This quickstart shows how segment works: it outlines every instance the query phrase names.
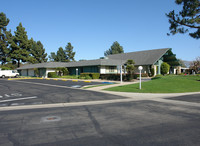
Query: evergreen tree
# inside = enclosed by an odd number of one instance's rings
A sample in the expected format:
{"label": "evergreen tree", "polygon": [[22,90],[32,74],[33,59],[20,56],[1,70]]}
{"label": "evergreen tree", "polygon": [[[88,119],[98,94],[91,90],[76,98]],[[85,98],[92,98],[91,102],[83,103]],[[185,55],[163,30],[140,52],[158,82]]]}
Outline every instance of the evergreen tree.
{"label": "evergreen tree", "polygon": [[66,57],[65,51],[64,51],[62,47],[60,47],[57,52],[56,59],[56,61],[61,62],[67,62]]}
{"label": "evergreen tree", "polygon": [[18,67],[20,67],[20,61],[25,62],[29,61],[31,57],[30,54],[30,41],[28,40],[27,31],[26,33],[24,26],[23,28],[22,23],[19,23],[19,26],[17,26],[17,30],[15,32],[15,37],[14,35],[13,40],[11,44],[11,57],[13,61],[17,61]]}
{"label": "evergreen tree", "polygon": [[171,48],[163,57],[163,61],[170,65],[170,67],[173,67],[181,65],[179,64],[179,60],[177,59],[175,54],[173,54],[173,51],[172,53]]}
{"label": "evergreen tree", "polygon": [[129,74],[132,74],[133,73],[135,68],[134,65],[135,64],[134,60],[129,60],[131,59],[127,60],[126,64],[127,64],[126,70],[127,70]]}
{"label": "evergreen tree", "polygon": [[57,56],[55,52],[50,52],[52,53],[48,56],[51,62],[53,62],[57,61]]}
{"label": "evergreen tree", "polygon": [[75,61],[74,56],[75,56],[75,52],[73,52],[73,47],[70,42],[69,42],[67,46],[65,48],[66,56],[67,62],[74,61]]}
{"label": "evergreen tree", "polygon": [[5,63],[10,61],[10,57],[9,56],[10,50],[9,45],[10,41],[12,38],[12,36],[11,31],[7,31],[7,28],[6,28],[9,23],[9,20],[3,12],[1,13],[0,14],[0,61],[2,65],[5,64]]}
{"label": "evergreen tree", "polygon": [[167,14],[166,15],[169,19],[170,27],[168,28],[172,31],[169,32],[174,35],[174,34],[179,33],[185,33],[189,31],[188,28],[192,29],[195,31],[188,34],[194,38],[199,39],[200,37],[200,14],[199,16],[200,10],[200,1],[198,0],[175,0],[176,4],[181,5],[183,6],[182,10],[178,13],[180,14],[175,14],[175,12],[174,10],[170,12]]}
{"label": "evergreen tree", "polygon": [[106,56],[114,54],[124,53],[123,47],[121,46],[120,45],[117,41],[115,41],[110,48],[111,49],[106,50],[104,53],[105,57]]}
{"label": "evergreen tree", "polygon": [[31,51],[32,57],[35,59],[30,62],[33,63],[38,63],[47,62],[47,58],[45,57],[47,57],[47,53],[45,53],[45,48],[44,48],[42,43],[39,41],[35,42],[35,40],[34,42],[32,38],[31,43],[32,41],[31,45],[32,43],[31,47]]}

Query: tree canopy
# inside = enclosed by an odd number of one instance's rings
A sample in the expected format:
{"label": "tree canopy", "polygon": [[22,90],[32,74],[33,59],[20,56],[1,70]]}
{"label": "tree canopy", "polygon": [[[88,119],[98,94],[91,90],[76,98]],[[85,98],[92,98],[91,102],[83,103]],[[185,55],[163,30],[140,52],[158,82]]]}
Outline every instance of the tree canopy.
{"label": "tree canopy", "polygon": [[179,60],[177,59],[175,54],[172,54],[174,53],[170,50],[172,49],[168,50],[168,51],[163,57],[163,61],[167,63],[172,67],[179,66],[180,64],[179,65]]}
{"label": "tree canopy", "polygon": [[7,31],[7,25],[8,25],[10,21],[2,11],[0,14],[0,61],[2,65],[5,65],[11,63],[11,60],[14,68],[16,63],[17,63],[17,67],[19,67],[21,62],[37,63],[46,62],[47,60],[46,58],[47,54],[41,42],[39,41],[35,42],[32,37],[29,41],[27,33],[21,22],[16,28],[16,32],[15,30],[14,35],[12,35],[11,30]]}
{"label": "tree canopy", "polygon": [[[199,39],[200,37],[200,14],[199,16],[200,10],[200,1],[198,0],[175,0],[176,4],[180,5],[182,6],[182,10],[177,14],[176,15],[175,10],[170,11],[166,16],[169,18],[170,27],[169,28],[172,35],[179,33],[183,34],[189,32],[189,27],[191,31],[193,29],[194,31],[189,33],[190,36],[194,38]],[[169,33],[168,35],[170,35]]]}
{"label": "tree canopy", "polygon": [[42,43],[39,41],[35,42],[37,41],[33,41],[33,39],[29,40],[31,41],[31,47],[30,52],[33,58],[30,62],[33,63],[38,63],[47,62],[47,58],[45,57],[47,57],[47,53],[45,53],[45,48],[44,48]]}
{"label": "tree canopy", "polygon": [[11,31],[7,31],[7,28],[6,28],[9,23],[10,20],[8,19],[4,13],[0,13],[0,60],[2,65],[5,64],[5,63],[10,61],[10,57],[9,55],[10,51],[9,44],[12,38],[12,36]]}
{"label": "tree canopy", "polygon": [[19,68],[20,64],[20,61],[25,62],[29,61],[30,57],[30,43],[28,39],[27,32],[26,33],[24,26],[23,28],[22,23],[19,23],[19,26],[17,26],[17,30],[13,33],[15,33],[15,36],[13,36],[13,40],[11,44],[11,57],[13,61],[17,61],[18,65]]}
{"label": "tree canopy", "polygon": [[50,60],[50,61],[57,62],[66,62],[75,61],[74,56],[75,56],[75,52],[73,52],[73,47],[70,42],[69,44],[68,42],[68,45],[66,45],[65,50],[61,47],[58,49],[57,53],[53,52],[50,52],[52,53],[48,56]]}
{"label": "tree canopy", "polygon": [[120,45],[116,40],[109,49],[104,52],[105,57],[106,56],[114,54],[124,53],[123,47],[121,46]]}
{"label": "tree canopy", "polygon": [[134,66],[135,63],[134,60],[129,60],[131,59],[127,60],[126,65],[127,65],[126,68],[129,74],[132,74],[134,70],[135,67]]}
{"label": "tree canopy", "polygon": [[60,47],[57,52],[56,61],[61,62],[67,62],[66,56],[65,52],[62,47]]}
{"label": "tree canopy", "polygon": [[69,42],[67,46],[65,48],[66,56],[67,62],[74,61],[75,61],[74,56],[75,56],[75,52],[73,52],[73,47],[70,42]]}

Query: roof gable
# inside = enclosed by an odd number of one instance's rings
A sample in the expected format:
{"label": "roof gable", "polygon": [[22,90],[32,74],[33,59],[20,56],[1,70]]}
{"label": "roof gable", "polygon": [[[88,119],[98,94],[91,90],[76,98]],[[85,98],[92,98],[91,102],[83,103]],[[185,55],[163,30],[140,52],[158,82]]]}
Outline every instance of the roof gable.
{"label": "roof gable", "polygon": [[142,51],[135,52],[125,53],[110,55],[106,56],[110,59],[121,60],[126,60],[130,59],[134,60],[136,66],[137,65],[151,65],[153,64],[161,58],[170,48],[166,48],[162,49],[158,49]]}

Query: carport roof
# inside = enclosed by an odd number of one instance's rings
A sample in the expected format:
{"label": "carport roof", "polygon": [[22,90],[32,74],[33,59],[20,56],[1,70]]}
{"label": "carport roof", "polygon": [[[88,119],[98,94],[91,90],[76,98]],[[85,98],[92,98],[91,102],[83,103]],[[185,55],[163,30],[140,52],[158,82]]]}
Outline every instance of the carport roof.
{"label": "carport roof", "polygon": [[109,55],[104,59],[89,60],[73,62],[51,62],[35,64],[31,64],[25,65],[19,68],[16,69],[18,70],[24,69],[43,68],[48,68],[67,67],[72,67],[91,66],[115,66],[123,64],[129,59],[135,60],[134,61],[136,66],[137,65],[152,65],[156,63],[170,48],[166,48],[162,49],[158,49],[142,51],[126,53],[111,55]]}

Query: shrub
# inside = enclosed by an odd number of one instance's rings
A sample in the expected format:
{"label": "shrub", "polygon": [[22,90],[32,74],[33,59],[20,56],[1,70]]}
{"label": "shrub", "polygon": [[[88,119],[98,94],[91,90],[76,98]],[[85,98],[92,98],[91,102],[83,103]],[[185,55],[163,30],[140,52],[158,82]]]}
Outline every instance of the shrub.
{"label": "shrub", "polygon": [[48,78],[57,78],[58,77],[56,72],[49,72],[48,74]]}
{"label": "shrub", "polygon": [[118,80],[119,82],[120,78],[120,74],[101,74],[100,77],[101,79],[110,80]]}
{"label": "shrub", "polygon": [[[120,74],[101,74],[100,77],[101,79],[106,80],[111,80],[120,81]],[[133,79],[133,74],[128,74],[124,75],[123,73],[122,77],[123,81],[129,81]]]}
{"label": "shrub", "polygon": [[161,65],[161,74],[165,75],[166,74],[169,72],[170,66],[170,65],[165,62],[164,61]]}
{"label": "shrub", "polygon": [[126,76],[123,76],[125,81],[131,81],[133,78],[133,74],[126,74]]}
{"label": "shrub", "polygon": [[[87,78],[86,77],[89,78],[90,77],[90,79],[99,79],[100,75],[99,73],[81,73],[80,76],[80,78],[85,78],[83,77]],[[88,77],[88,76],[89,76],[89,77]]]}
{"label": "shrub", "polygon": [[[133,77],[134,79],[138,79],[136,78],[140,77],[140,74],[138,73],[136,74],[134,74]],[[148,77],[148,74],[146,73],[142,73],[141,72],[141,77]]]}
{"label": "shrub", "polygon": [[91,73],[92,77],[92,79],[99,79],[100,75],[100,73]]}
{"label": "shrub", "polygon": [[92,73],[82,73],[81,72],[80,77],[84,77],[88,76],[92,77],[91,74]]}
{"label": "shrub", "polygon": [[87,76],[86,74],[85,79],[93,79],[88,75]]}

